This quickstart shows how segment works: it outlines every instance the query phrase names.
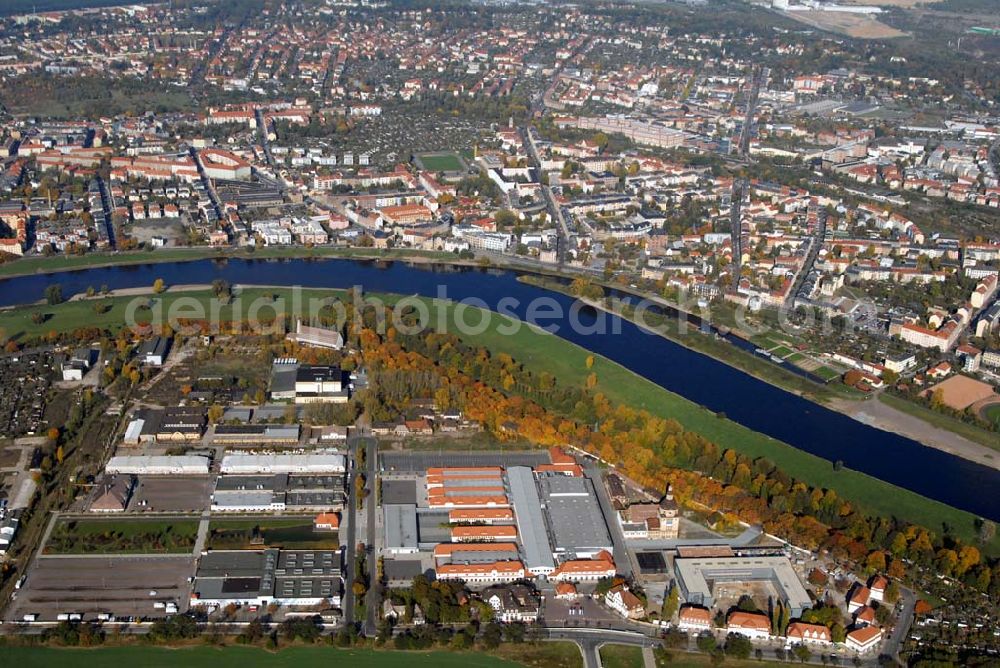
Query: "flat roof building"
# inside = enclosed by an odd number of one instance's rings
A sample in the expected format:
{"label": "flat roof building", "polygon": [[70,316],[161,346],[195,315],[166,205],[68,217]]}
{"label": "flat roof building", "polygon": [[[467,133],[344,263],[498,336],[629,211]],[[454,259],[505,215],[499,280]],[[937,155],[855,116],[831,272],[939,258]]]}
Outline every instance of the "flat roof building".
{"label": "flat roof building", "polygon": [[223,607],[230,604],[265,606],[269,604],[312,606],[327,600],[333,607],[340,606],[343,588],[340,551],[326,550],[288,550],[267,549],[261,550],[212,551],[201,557],[192,587],[191,606],[204,605]]}
{"label": "flat roof building", "polygon": [[772,585],[777,595],[789,606],[792,617],[796,617],[812,605],[811,599],[795,573],[787,557],[765,556],[747,557],[677,558],[673,562],[680,590],[686,602],[711,607],[715,601],[713,588],[720,583],[733,582],[764,582]]}
{"label": "flat roof building", "polygon": [[385,551],[391,554],[414,554],[419,551],[416,506],[412,504],[384,504],[383,508]]}
{"label": "flat roof building", "polygon": [[343,474],[313,475],[278,473],[280,474],[238,475],[227,474],[218,477],[212,499],[212,511],[225,511],[259,512],[292,510],[304,510],[312,512],[341,509],[346,501],[345,483]]}
{"label": "flat roof building", "polygon": [[561,558],[576,559],[592,557],[602,551],[612,552],[613,544],[591,479],[554,474],[541,476],[537,481],[549,531],[554,554]]}
{"label": "flat roof building", "polygon": [[207,475],[209,471],[209,458],[202,456],[187,455],[181,456],[155,455],[127,455],[112,457],[104,469],[109,474],[158,475]]}
{"label": "flat roof building", "polygon": [[229,454],[223,457],[221,468],[221,474],[288,473],[345,473],[345,457],[340,454],[324,454]]}
{"label": "flat roof building", "polygon": [[508,483],[517,524],[517,530],[521,538],[524,565],[532,575],[547,575],[555,569],[552,549],[541,506],[541,502],[533,471],[530,467],[514,466],[507,470]]}
{"label": "flat roof building", "polygon": [[282,445],[295,445],[299,444],[300,430],[300,425],[240,424],[232,425],[220,424],[215,427],[212,442],[226,445],[243,446]]}

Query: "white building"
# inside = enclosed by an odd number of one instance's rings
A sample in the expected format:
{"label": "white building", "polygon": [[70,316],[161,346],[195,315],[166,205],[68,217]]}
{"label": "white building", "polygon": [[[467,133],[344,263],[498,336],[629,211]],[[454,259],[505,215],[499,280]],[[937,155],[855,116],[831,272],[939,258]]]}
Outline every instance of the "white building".
{"label": "white building", "polygon": [[345,469],[345,457],[340,454],[227,454],[222,461],[220,472],[224,474],[251,474],[256,473],[267,474],[290,473],[314,474],[323,473],[343,473]]}
{"label": "white building", "polygon": [[127,455],[125,456],[115,456],[110,459],[104,470],[109,474],[160,475],[209,475],[209,459],[203,456],[187,455],[180,456],[158,455]]}

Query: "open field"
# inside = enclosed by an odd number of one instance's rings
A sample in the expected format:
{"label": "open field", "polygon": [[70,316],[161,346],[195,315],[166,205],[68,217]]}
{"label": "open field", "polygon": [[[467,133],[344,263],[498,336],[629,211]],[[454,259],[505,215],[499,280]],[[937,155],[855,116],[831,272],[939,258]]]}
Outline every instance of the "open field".
{"label": "open field", "polygon": [[[336,549],[340,546],[337,531],[317,531],[313,529],[313,521],[311,517],[302,518],[220,519],[211,520],[207,547],[216,550],[249,549],[259,549],[263,547],[278,547],[286,549]],[[252,543],[256,532],[263,541],[263,545]]]}
{"label": "open field", "polygon": [[[21,620],[25,614],[37,614],[40,621],[54,621],[59,613],[75,612],[92,621],[100,613],[110,613],[116,616],[150,617],[163,615],[165,611],[152,607],[155,601],[175,601],[181,610],[186,609],[189,593],[188,577],[195,573],[194,556],[154,556],[150,557],[137,556],[77,557],[42,557],[37,560],[17,598],[5,613],[8,620]],[[1,665],[17,665],[1,659]]]}
{"label": "open field", "polygon": [[899,30],[866,15],[841,12],[821,11],[790,11],[781,13],[782,15],[808,25],[824,30],[841,34],[860,39],[888,39],[906,36],[905,32]]}
{"label": "open field", "polygon": [[606,644],[599,649],[602,667],[605,668],[642,668],[644,664],[642,653],[642,648],[632,645],[610,644]]}
{"label": "open field", "polygon": [[963,375],[955,375],[927,389],[924,393],[931,396],[939,392],[943,403],[949,407],[959,411],[964,410],[976,402],[995,396],[993,386]]}
{"label": "open field", "polygon": [[[578,647],[575,643],[564,641],[554,641],[535,644],[518,644],[504,643],[491,652],[496,657],[533,668],[583,668],[582,656]],[[470,666],[479,665],[470,662]]]}
{"label": "open field", "polygon": [[192,550],[198,530],[198,520],[164,519],[151,520],[116,518],[102,519],[62,519],[57,522],[45,546],[45,554],[117,554],[186,553]]}
{"label": "open field", "polygon": [[[480,653],[424,652],[399,652],[362,649],[339,649],[328,647],[294,647],[275,652],[269,652],[262,649],[243,647],[212,648],[203,646],[178,649],[144,646],[127,646],[90,649],[64,649],[24,647],[0,647],[0,664],[22,668],[74,668],[97,665],[131,665],[146,668],[175,668],[182,665],[188,668],[244,668],[249,665],[258,668],[309,668],[334,665],[344,665],[353,668],[508,668],[522,664]],[[575,668],[564,664],[548,664],[553,668]]]}

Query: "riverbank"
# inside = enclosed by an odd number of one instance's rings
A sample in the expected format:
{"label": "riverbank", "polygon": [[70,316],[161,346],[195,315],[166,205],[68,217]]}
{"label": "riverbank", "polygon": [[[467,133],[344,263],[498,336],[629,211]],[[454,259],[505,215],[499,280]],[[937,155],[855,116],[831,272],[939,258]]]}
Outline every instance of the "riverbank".
{"label": "riverbank", "polygon": [[890,399],[894,404],[883,401],[886,397],[878,397],[859,405],[851,402],[834,402],[829,406],[863,423],[912,438],[932,447],[986,466],[1000,470],[1000,457],[997,450],[962,437],[953,431],[935,426],[927,421],[894,406],[895,402],[908,403],[905,399]]}
{"label": "riverbank", "polygon": [[347,258],[367,260],[404,260],[416,262],[446,263],[461,266],[477,266],[477,262],[462,260],[453,253],[441,251],[426,251],[406,249],[343,248],[339,247],[279,247],[273,246],[256,249],[224,249],[209,247],[200,247],[107,253],[98,252],[77,256],[30,257],[13,260],[0,265],[0,279],[39,274],[53,274],[106,267],[195,261],[208,259],[222,261],[229,259],[259,260],[280,259],[326,259]]}
{"label": "riverbank", "polygon": [[[495,354],[506,353],[537,372],[548,372],[567,385],[584,385],[592,372],[597,376],[597,389],[614,401],[645,409],[658,416],[678,420],[685,428],[702,434],[720,446],[778,463],[784,471],[808,484],[835,490],[839,496],[875,514],[896,517],[935,529],[948,524],[961,539],[974,542],[976,534],[976,516],[846,467],[836,470],[831,462],[743,426],[670,391],[607,358],[593,353],[578,345],[523,323],[512,335],[503,330],[518,320],[469,306],[469,311],[481,311],[480,316],[489,316],[489,324],[484,330],[462,335],[461,328],[449,327],[472,344],[485,346]],[[151,296],[151,288],[133,288],[107,298],[74,300],[57,306],[37,305],[0,313],[0,327],[11,333],[26,329],[36,336],[90,326],[115,331],[123,325],[127,306],[137,296]],[[267,312],[277,317],[292,313],[295,292],[306,299],[322,296],[343,296],[346,291],[329,289],[301,289],[261,286],[244,286],[239,290],[244,306],[259,297],[268,304]],[[214,294],[203,286],[189,285],[173,287],[153,299],[154,306],[166,314],[177,299],[207,305]],[[457,310],[453,304],[421,297],[434,324],[440,321],[442,308],[444,323],[454,323]],[[232,319],[234,304],[223,305],[219,319]],[[403,298],[398,295],[371,293],[389,304]],[[46,322],[34,323],[33,313],[46,313]],[[99,314],[93,308],[100,301],[110,308]],[[1000,538],[987,551],[1000,553]],[[480,317],[471,313],[464,321],[477,323]],[[594,362],[588,369],[587,358],[594,356]]]}
{"label": "riverbank", "polygon": [[[908,404],[905,399],[864,394],[842,384],[821,385],[746,352],[714,337],[700,333],[692,324],[684,334],[679,334],[676,318],[658,318],[647,315],[647,320],[656,334],[696,352],[707,355],[736,369],[782,389],[841,413],[864,424],[902,435],[925,445],[1000,471],[1000,446],[988,444],[994,435],[999,442],[1000,437],[962,422],[961,429],[967,434],[978,436],[976,441],[944,424],[936,424],[917,413],[920,407],[914,405],[912,412],[897,404]],[[630,308],[626,306],[613,310],[603,303],[585,299],[580,299],[590,306],[628,319],[638,325]],[[531,284],[573,296],[566,286],[562,286],[553,281],[530,280]]]}

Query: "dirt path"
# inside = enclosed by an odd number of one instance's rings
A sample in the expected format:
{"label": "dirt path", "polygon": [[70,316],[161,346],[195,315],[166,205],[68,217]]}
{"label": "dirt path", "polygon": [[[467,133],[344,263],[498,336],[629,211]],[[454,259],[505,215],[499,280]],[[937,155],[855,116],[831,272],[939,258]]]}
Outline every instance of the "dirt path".
{"label": "dirt path", "polygon": [[855,401],[837,400],[830,402],[829,407],[845,414],[863,423],[913,439],[926,445],[995,469],[1000,470],[1000,452],[965,438],[950,431],[932,425],[918,418],[898,410],[873,397],[870,401]]}

